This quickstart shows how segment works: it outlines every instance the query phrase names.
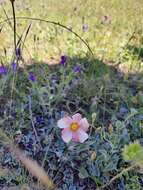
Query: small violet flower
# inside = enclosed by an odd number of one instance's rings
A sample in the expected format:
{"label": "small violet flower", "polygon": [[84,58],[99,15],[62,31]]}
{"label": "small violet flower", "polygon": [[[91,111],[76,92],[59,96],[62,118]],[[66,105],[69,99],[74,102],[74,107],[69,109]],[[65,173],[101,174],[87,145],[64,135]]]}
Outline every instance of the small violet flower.
{"label": "small violet flower", "polygon": [[81,71],[81,67],[78,65],[73,68],[74,73],[80,73]]}
{"label": "small violet flower", "polygon": [[78,113],[76,114],[71,117],[68,116],[64,117],[57,122],[58,127],[62,129],[62,137],[63,141],[67,143],[71,141],[83,143],[84,141],[88,139],[88,134],[86,133],[89,127],[89,124],[86,118],[82,118],[81,114]]}
{"label": "small violet flower", "polygon": [[21,56],[21,51],[20,47],[16,49],[16,56],[19,60]]}
{"label": "small violet flower", "polygon": [[7,68],[3,66],[0,66],[0,74],[6,74],[7,72]]}
{"label": "small violet flower", "polygon": [[89,27],[88,28],[88,24],[83,24],[82,28],[83,32],[87,32]]}
{"label": "small violet flower", "polygon": [[63,55],[61,57],[60,64],[65,66],[67,63],[67,56]]}
{"label": "small violet flower", "polygon": [[29,73],[29,79],[31,82],[35,82],[37,80],[36,76],[32,73]]}
{"label": "small violet flower", "polygon": [[17,70],[17,63],[14,62],[10,65],[12,66],[12,70],[15,71]]}

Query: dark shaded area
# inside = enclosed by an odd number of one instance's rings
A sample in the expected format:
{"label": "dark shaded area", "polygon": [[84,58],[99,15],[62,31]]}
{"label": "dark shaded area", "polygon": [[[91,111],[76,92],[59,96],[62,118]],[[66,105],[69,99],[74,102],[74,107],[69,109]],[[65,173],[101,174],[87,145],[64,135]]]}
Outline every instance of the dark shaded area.
{"label": "dark shaded area", "polygon": [[[95,190],[96,187],[108,182],[111,177],[115,174],[117,170],[124,165],[119,152],[126,144],[137,139],[142,139],[142,132],[132,130],[135,121],[138,122],[143,120],[142,115],[138,113],[137,117],[127,123],[125,128],[119,131],[120,137],[117,149],[112,153],[111,146],[112,139],[108,139],[103,138],[100,132],[92,129],[90,139],[82,145],[74,144],[66,145],[62,140],[60,134],[60,130],[56,128],[56,124],[57,120],[67,113],[71,114],[75,112],[78,112],[88,117],[90,122],[92,113],[96,113],[95,128],[102,128],[105,133],[110,134],[109,127],[117,120],[124,121],[130,111],[131,107],[139,110],[143,109],[143,101],[142,97],[143,87],[142,82],[143,80],[142,73],[135,75],[130,75],[126,76],[115,68],[104,63],[100,60],[87,58],[74,57],[69,59],[66,65],[61,64],[50,66],[44,63],[35,63],[17,71],[16,90],[14,93],[14,100],[10,109],[9,104],[10,92],[8,89],[11,84],[11,77],[8,81],[8,85],[5,89],[4,94],[0,99],[0,119],[5,119],[5,112],[8,116],[1,126],[7,134],[11,133],[14,139],[16,144],[30,156],[42,165],[45,154],[44,165],[45,169],[54,181],[59,190],[84,190],[86,189]],[[0,165],[4,168],[14,169],[21,174],[22,170],[20,165],[4,146],[0,142],[0,150],[4,150],[0,156]],[[71,79],[62,90],[59,99],[55,100],[51,98],[50,106],[48,105],[49,97],[58,93],[60,83],[63,76],[68,76],[72,70],[73,75]],[[8,181],[4,178],[0,179],[0,188],[14,184],[18,185],[20,182],[14,178]],[[122,177],[117,183],[113,183],[108,189],[116,189],[123,190],[125,187],[125,182]],[[30,72],[36,76],[36,82],[39,87],[34,89],[34,81],[30,81],[28,77]],[[38,139],[35,135],[31,121],[29,110],[29,104],[31,107],[34,126],[38,135]],[[97,160],[92,160],[91,155],[95,150],[97,155]],[[108,155],[105,160],[102,157],[101,151]],[[10,71],[11,76],[15,75],[13,70]],[[45,106],[39,97],[44,99]],[[143,51],[138,55],[142,56]],[[16,132],[20,129],[20,133]],[[108,164],[110,160],[110,167]],[[48,80],[45,80],[46,76]],[[102,159],[104,163],[101,163]],[[38,91],[39,95],[36,94]]]}

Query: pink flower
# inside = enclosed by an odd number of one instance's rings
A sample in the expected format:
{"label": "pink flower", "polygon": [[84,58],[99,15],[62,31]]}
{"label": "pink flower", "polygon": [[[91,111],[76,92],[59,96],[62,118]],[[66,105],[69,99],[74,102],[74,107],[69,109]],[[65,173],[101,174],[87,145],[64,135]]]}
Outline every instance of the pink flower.
{"label": "pink flower", "polygon": [[88,139],[88,134],[86,133],[89,127],[89,124],[86,118],[82,118],[81,114],[78,113],[76,114],[71,117],[67,116],[59,120],[57,124],[58,124],[58,127],[62,129],[62,137],[63,141],[67,143],[71,141],[83,143],[84,141]]}

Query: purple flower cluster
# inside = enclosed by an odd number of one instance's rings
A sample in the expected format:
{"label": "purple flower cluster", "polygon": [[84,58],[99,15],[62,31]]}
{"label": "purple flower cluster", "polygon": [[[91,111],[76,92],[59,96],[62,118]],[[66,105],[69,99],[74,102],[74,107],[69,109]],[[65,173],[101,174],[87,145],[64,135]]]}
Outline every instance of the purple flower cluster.
{"label": "purple flower cluster", "polygon": [[32,82],[36,82],[37,78],[36,75],[32,74],[34,73],[29,73],[29,80]]}
{"label": "purple flower cluster", "polygon": [[0,66],[0,74],[6,74],[7,72],[7,68],[4,66]]}

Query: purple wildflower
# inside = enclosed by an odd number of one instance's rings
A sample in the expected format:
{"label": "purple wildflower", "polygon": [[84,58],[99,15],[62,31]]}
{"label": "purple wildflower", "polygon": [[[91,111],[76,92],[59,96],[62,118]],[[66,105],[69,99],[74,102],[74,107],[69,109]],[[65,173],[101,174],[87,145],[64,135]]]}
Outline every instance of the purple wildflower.
{"label": "purple wildflower", "polygon": [[78,65],[73,68],[74,73],[80,73],[81,71],[81,67]]}
{"label": "purple wildflower", "polygon": [[44,122],[44,118],[40,116],[37,116],[36,119],[36,123],[40,124]]}
{"label": "purple wildflower", "polygon": [[31,82],[35,82],[37,80],[36,76],[32,73],[29,73],[29,79]]}
{"label": "purple wildflower", "polygon": [[82,28],[83,32],[87,32],[89,27],[88,28],[88,24],[83,24]]}
{"label": "purple wildflower", "polygon": [[61,57],[60,64],[61,64],[65,66],[67,63],[67,56],[63,55]]}
{"label": "purple wildflower", "polygon": [[6,74],[7,72],[7,68],[3,66],[0,66],[0,74]]}
{"label": "purple wildflower", "polygon": [[16,56],[19,60],[21,56],[21,51],[20,47],[16,49]]}
{"label": "purple wildflower", "polygon": [[14,62],[10,65],[12,66],[12,70],[15,71],[17,70],[17,63]]}

